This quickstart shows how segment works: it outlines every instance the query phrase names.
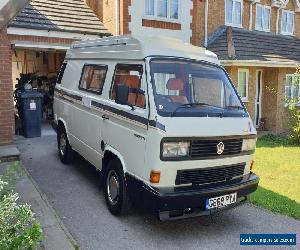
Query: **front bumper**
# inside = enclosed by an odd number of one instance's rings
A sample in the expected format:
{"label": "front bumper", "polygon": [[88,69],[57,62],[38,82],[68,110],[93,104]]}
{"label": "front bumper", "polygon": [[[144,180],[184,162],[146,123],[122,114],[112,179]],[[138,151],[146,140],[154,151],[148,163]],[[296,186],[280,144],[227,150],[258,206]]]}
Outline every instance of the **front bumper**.
{"label": "front bumper", "polygon": [[[247,196],[256,190],[259,182],[259,177],[252,172],[244,177],[220,183],[216,184],[211,184],[196,186],[179,187],[162,189],[156,189],[147,185],[143,185],[140,187],[136,187],[137,180],[135,183],[135,191],[140,190],[140,195],[136,195],[141,203],[142,200],[143,205],[146,209],[156,213],[158,212],[161,220],[166,220],[181,217],[190,217],[209,214],[221,210],[205,210],[206,199],[237,192],[237,202],[235,204],[224,208],[229,208],[238,205],[242,202],[247,200]],[[132,189],[132,181],[129,181],[128,185],[131,193]]]}

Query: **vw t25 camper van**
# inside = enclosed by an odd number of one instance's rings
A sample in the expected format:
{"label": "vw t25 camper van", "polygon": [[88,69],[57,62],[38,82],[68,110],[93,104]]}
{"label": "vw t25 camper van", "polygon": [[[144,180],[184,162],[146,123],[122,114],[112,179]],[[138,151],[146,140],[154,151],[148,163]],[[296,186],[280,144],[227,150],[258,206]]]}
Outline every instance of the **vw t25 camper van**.
{"label": "vw t25 camper van", "polygon": [[174,39],[158,37],[141,38],[128,36],[122,36],[95,40],[89,40],[74,44],[68,52],[57,81],[54,106],[59,154],[63,163],[70,163],[74,150],[101,171],[104,187],[104,193],[109,211],[115,215],[125,213],[133,201],[158,214],[161,220],[165,220],[210,214],[221,209],[233,207],[247,200],[248,195],[256,190],[259,179],[252,171],[254,153],[256,141],[256,131],[246,109],[226,72],[220,65],[218,58],[211,52]]}

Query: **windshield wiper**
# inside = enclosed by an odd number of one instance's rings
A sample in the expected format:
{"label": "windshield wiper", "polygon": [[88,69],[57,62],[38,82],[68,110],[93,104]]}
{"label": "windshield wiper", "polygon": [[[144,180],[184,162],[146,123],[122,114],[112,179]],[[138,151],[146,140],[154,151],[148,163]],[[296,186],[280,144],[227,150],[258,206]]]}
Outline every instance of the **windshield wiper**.
{"label": "windshield wiper", "polygon": [[230,105],[225,108],[227,109],[234,109],[243,110],[245,109],[241,106],[237,105]]}
{"label": "windshield wiper", "polygon": [[183,104],[175,108],[175,109],[171,114],[170,116],[173,117],[178,110],[182,108],[190,108],[198,106],[210,106],[208,107],[222,108],[220,107],[205,103],[186,103],[188,104]]}

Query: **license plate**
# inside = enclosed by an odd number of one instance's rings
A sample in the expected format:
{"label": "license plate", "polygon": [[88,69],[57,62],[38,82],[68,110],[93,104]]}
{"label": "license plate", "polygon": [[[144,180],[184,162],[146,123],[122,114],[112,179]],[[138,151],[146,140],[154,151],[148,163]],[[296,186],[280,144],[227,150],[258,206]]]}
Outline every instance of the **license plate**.
{"label": "license plate", "polygon": [[210,198],[206,200],[206,210],[208,210],[216,208],[216,209],[219,208],[225,207],[231,204],[236,203],[237,199],[237,193],[231,193],[233,194],[229,194],[217,197]]}

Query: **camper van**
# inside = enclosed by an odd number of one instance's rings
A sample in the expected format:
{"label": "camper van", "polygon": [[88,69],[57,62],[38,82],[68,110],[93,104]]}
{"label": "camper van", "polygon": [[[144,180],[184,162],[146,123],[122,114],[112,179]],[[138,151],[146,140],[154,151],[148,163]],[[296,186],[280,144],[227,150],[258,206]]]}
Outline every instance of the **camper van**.
{"label": "camper van", "polygon": [[251,119],[232,82],[215,54],[205,49],[187,44],[175,39],[160,37],[141,37],[120,36],[101,39],[83,41],[73,45],[68,52],[57,79],[54,107],[54,126],[57,132],[58,149],[60,158],[63,163],[70,163],[75,151],[97,168],[101,172],[104,193],[108,209],[114,216],[126,213],[132,204],[140,205],[158,215],[161,220],[168,220],[209,214],[227,208],[232,208],[246,201],[248,196],[257,189],[259,179],[253,172],[253,158],[256,142],[256,132]]}

